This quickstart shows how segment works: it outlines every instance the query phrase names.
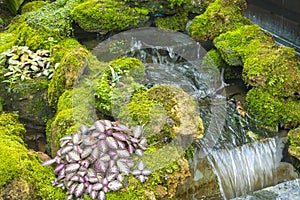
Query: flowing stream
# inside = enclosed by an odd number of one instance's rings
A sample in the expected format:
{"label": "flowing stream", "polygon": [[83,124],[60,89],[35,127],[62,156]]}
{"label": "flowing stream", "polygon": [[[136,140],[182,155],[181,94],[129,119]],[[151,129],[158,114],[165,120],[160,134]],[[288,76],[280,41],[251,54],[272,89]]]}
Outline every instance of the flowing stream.
{"label": "flowing stream", "polygon": [[[206,53],[205,49],[198,43],[192,40],[186,35],[179,33],[167,32],[151,28],[145,28],[121,33],[99,44],[93,51],[99,60],[109,61],[121,55],[138,58],[145,64],[146,68],[143,84],[149,88],[155,85],[164,84],[170,84],[181,88],[198,102],[201,117],[203,121],[205,129],[204,138],[195,142],[196,146],[195,155],[191,165],[192,176],[188,182],[184,187],[180,188],[177,195],[179,199],[228,199],[243,195],[249,192],[261,189],[278,183],[277,172],[282,156],[282,151],[285,142],[285,138],[277,137],[275,133],[256,125],[254,117],[243,117],[236,112],[235,105],[235,99],[231,98],[231,94],[226,95],[225,84],[222,77],[222,73],[215,67],[207,67],[201,65],[203,57]],[[200,179],[206,176],[201,167],[205,166],[204,162],[207,162],[207,169],[211,167],[210,177],[217,180],[212,187],[219,192],[212,191],[208,191],[205,197],[197,195],[203,191],[198,184]],[[207,184],[210,180],[206,177]]]}

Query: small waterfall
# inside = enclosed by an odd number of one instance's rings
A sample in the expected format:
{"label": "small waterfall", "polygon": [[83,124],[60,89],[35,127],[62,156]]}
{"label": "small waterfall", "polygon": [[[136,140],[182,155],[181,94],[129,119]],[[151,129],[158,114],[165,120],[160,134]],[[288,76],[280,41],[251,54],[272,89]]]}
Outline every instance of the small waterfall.
{"label": "small waterfall", "polygon": [[[197,101],[200,109],[200,113],[205,129],[204,137],[199,141],[194,142],[198,144],[196,149],[194,158],[190,165],[192,176],[185,185],[178,189],[178,199],[186,200],[195,199],[204,199],[207,197],[214,197],[211,199],[231,198],[245,194],[251,191],[260,189],[278,183],[276,170],[280,162],[282,153],[284,139],[274,137],[275,134],[261,127],[257,127],[252,119],[244,118],[236,113],[235,106],[233,102],[226,100],[224,93],[216,93],[217,89],[224,84],[219,71],[216,67],[206,67],[201,65],[202,59],[206,52],[199,43],[191,40],[187,35],[148,28],[121,33],[98,45],[93,52],[99,60],[106,61],[110,61],[120,56],[135,57],[142,61],[146,67],[146,70],[142,82],[145,86],[149,88],[155,85],[164,84],[168,84],[182,88],[187,93]],[[253,138],[253,134],[261,139]]]}
{"label": "small waterfall", "polygon": [[225,199],[237,197],[272,185],[277,184],[277,175],[276,170],[279,165],[281,158],[281,153],[284,145],[281,140],[277,141],[274,137],[260,142],[251,143],[232,149],[215,150],[210,152],[210,161],[219,179],[219,186],[221,189],[222,195]]}

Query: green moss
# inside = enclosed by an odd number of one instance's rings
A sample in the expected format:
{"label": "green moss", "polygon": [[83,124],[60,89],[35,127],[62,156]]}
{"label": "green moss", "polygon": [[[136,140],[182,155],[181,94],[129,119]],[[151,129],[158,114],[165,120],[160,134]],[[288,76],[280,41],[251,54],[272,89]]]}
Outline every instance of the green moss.
{"label": "green moss", "polygon": [[24,14],[30,12],[39,10],[40,8],[48,4],[47,2],[43,1],[32,1],[34,2],[30,2],[26,3],[23,7],[22,5],[21,11],[23,15]]}
{"label": "green moss", "polygon": [[189,31],[193,39],[199,41],[203,41],[212,40],[219,35],[228,31],[237,29],[237,28],[250,23],[250,21],[245,17],[244,17],[242,12],[245,8],[246,2],[243,0],[232,1],[230,0],[216,0],[207,7],[206,11],[202,14],[194,18],[191,25],[189,27]]}
{"label": "green moss", "polygon": [[48,94],[48,100],[51,105],[56,107],[56,105],[60,96],[65,90],[73,88],[74,84],[77,79],[81,74],[80,70],[84,70],[84,64],[89,54],[88,50],[82,47],[78,42],[73,39],[66,39],[54,46],[52,50],[53,61],[60,63],[58,67],[55,71],[49,85]]}
{"label": "green moss", "polygon": [[[23,196],[27,196],[28,199],[50,199],[48,200],[62,199],[66,198],[66,194],[63,193],[61,189],[56,188],[52,187],[50,180],[54,178],[53,169],[50,167],[42,167],[41,162],[36,153],[29,152],[24,145],[22,138],[25,133],[24,125],[20,124],[17,119],[18,114],[10,113],[2,113],[0,116],[0,154],[1,158],[0,167],[0,185],[1,191],[7,190],[10,184],[12,184],[16,181],[18,181],[18,186],[23,185],[29,185],[29,191],[20,191],[13,188],[11,189],[16,191],[11,191],[10,193],[26,193],[28,194],[22,194]],[[20,181],[21,178],[24,181]],[[17,194],[14,196],[18,196]]]}
{"label": "green moss", "polygon": [[46,130],[47,140],[51,148],[52,156],[55,156],[57,151],[60,147],[60,138],[66,135],[71,135],[77,131],[82,124],[88,125],[92,125],[96,119],[96,113],[94,101],[94,96],[92,92],[87,88],[82,88],[78,87],[80,88],[75,88],[71,90],[66,90],[60,97],[58,103],[58,107],[57,112],[55,117],[47,122],[47,126]]}
{"label": "green moss", "polygon": [[242,63],[242,58],[249,53],[252,49],[247,49],[248,45],[254,40],[265,43],[269,43],[271,44],[274,42],[272,36],[261,30],[259,26],[255,25],[244,25],[246,26],[241,26],[240,28],[230,31],[220,35],[216,38],[213,41],[216,48],[218,49],[222,56],[225,61],[230,65],[236,66],[240,66],[244,63]]}
{"label": "green moss", "polygon": [[13,33],[1,32],[0,35],[0,53],[6,51],[11,48],[15,44],[17,40],[17,36]]}
{"label": "green moss", "polygon": [[8,135],[4,134],[3,135],[3,130],[0,130],[0,138],[1,136],[0,145],[0,154],[1,158],[0,169],[0,187],[3,187],[7,182],[11,181],[15,178],[19,178],[21,174],[19,173],[23,167],[19,164],[25,159],[27,159],[27,150],[24,145],[24,144],[19,142],[19,141],[14,139],[14,137],[9,137]]}
{"label": "green moss", "polygon": [[[142,80],[144,73],[145,67],[142,62],[137,59],[133,58],[129,58],[121,57],[109,63],[99,79],[95,89],[96,99],[96,108],[102,113],[106,115],[111,116],[112,112],[112,102],[116,105],[114,101],[118,99],[115,92],[122,90],[122,88],[126,88],[130,85],[131,90],[138,87],[141,87],[141,85],[135,83],[129,78],[124,79],[124,77],[130,77],[134,79],[134,81],[138,82]],[[118,97],[122,99],[122,97]]]}
{"label": "green moss", "polygon": [[246,98],[247,104],[247,108],[248,112],[252,114],[260,123],[273,128],[276,128],[281,119],[281,115],[284,110],[283,109],[284,105],[282,100],[272,96],[271,94],[259,88],[252,88],[247,94]]}
{"label": "green moss", "polygon": [[52,157],[56,157],[56,153],[59,148],[59,139],[65,135],[70,135],[76,132],[79,127],[79,124],[76,128],[75,125],[75,121],[73,117],[73,111],[71,108],[58,112],[60,113],[57,113],[53,120],[50,120],[47,125],[47,131],[50,131],[46,133],[47,137],[48,144],[50,145],[51,153]]}
{"label": "green moss", "polygon": [[58,101],[57,108],[57,112],[59,112],[63,110],[72,108],[73,106],[73,92],[74,94],[73,90],[67,90],[60,96],[60,100]]}
{"label": "green moss", "polygon": [[300,124],[300,100],[296,98],[289,98],[283,100],[283,110],[286,112],[281,113],[282,115],[283,122],[285,123],[285,127],[289,129],[292,128],[298,127]]}
{"label": "green moss", "polygon": [[196,105],[181,89],[168,85],[161,85],[150,88],[149,90],[144,89],[136,90],[129,102],[121,107],[118,117],[123,123],[132,125],[133,124],[140,124],[144,125],[144,133],[147,137],[148,144],[155,144],[156,148],[163,146],[165,142],[169,142],[179,135],[190,136],[200,138],[203,130],[202,122],[196,112]]}
{"label": "green moss", "polygon": [[52,31],[55,31],[58,35],[65,36],[70,36],[73,30],[72,27],[72,17],[71,19],[70,14],[71,10],[82,0],[60,0],[46,5],[35,11],[31,12],[25,14],[26,20],[26,21],[30,26],[36,28],[34,29],[46,28]]}
{"label": "green moss", "polygon": [[12,136],[16,136],[21,138],[22,139],[24,138],[26,130],[25,129],[24,125],[19,123],[18,118],[18,114],[16,113],[1,113],[0,116],[0,127],[1,135]]}
{"label": "green moss", "polygon": [[168,17],[159,17],[155,19],[155,23],[158,28],[163,29],[175,31],[182,31],[182,33],[185,29],[185,27],[189,19],[188,18],[188,13],[177,13],[176,15]]}
{"label": "green moss", "polygon": [[242,78],[242,71],[240,67],[234,67],[234,68],[230,66],[225,62],[220,53],[217,49],[211,49],[213,50],[209,50],[205,56],[203,58],[202,63],[203,67],[214,69],[218,68],[221,72],[221,69],[224,69],[224,78],[225,80],[234,79],[238,79]]}
{"label": "green moss", "polygon": [[97,32],[101,32],[105,33],[109,31],[117,31],[135,27],[140,23],[148,19],[148,10],[141,8],[132,8],[123,3],[125,2],[108,0],[100,2],[95,0],[90,1],[85,1],[74,8],[71,13],[72,17],[76,23],[78,23],[80,27],[88,31]]}
{"label": "green moss", "polygon": [[292,96],[299,91],[300,85],[299,61],[294,49],[286,47],[277,46],[274,42],[272,36],[262,30],[256,25],[251,25],[247,26],[243,26],[235,30],[226,32],[215,39],[214,43],[216,47],[220,52],[222,56],[229,65],[243,65],[243,80],[249,85],[259,87],[263,87],[274,95],[283,97]]}
{"label": "green moss", "polygon": [[257,53],[247,56],[244,62],[243,77],[245,81],[248,85],[264,87],[267,90],[277,96],[286,97],[293,97],[295,93],[299,93],[300,83],[300,76],[299,61],[297,56],[295,50],[287,47],[279,47],[274,45],[272,48],[256,44],[249,44],[248,48],[257,48]]}
{"label": "green moss", "polygon": [[5,101],[5,104],[8,110],[15,110],[19,112],[19,116],[24,120],[29,121],[34,121],[35,124],[44,125],[46,120],[53,117],[53,111],[50,107],[47,100],[47,92],[48,80],[45,78],[39,77],[41,78],[27,80],[26,82],[19,81],[12,86],[8,85],[10,92],[6,92],[2,95]]}
{"label": "green moss", "polygon": [[14,22],[9,28],[7,32],[13,34],[14,34],[17,39],[14,44],[14,45],[19,46],[28,46],[31,50],[35,51],[39,49],[50,49],[51,45],[48,41],[49,38],[53,38],[56,40],[60,40],[60,37],[57,31],[53,29],[51,29],[45,26],[37,28],[33,28],[25,21],[25,17],[26,16],[22,15],[16,17]]}

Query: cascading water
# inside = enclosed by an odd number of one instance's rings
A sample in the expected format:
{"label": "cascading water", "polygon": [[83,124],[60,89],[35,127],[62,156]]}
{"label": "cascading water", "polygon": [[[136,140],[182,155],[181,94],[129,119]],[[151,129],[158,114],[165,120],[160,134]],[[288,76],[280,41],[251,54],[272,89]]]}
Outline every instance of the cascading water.
{"label": "cascading water", "polygon": [[[146,67],[145,75],[142,83],[149,88],[155,85],[164,84],[168,84],[182,88],[187,93],[197,101],[200,109],[200,115],[203,120],[205,131],[204,139],[195,142],[198,144],[196,149],[194,158],[191,164],[192,177],[188,180],[187,184],[179,188],[177,192],[178,199],[198,199],[212,197],[209,199],[224,199],[236,197],[277,183],[277,171],[282,155],[283,143],[284,139],[275,137],[274,134],[267,130],[257,126],[254,119],[244,118],[237,114],[234,103],[227,99],[223,90],[225,85],[219,71],[216,67],[207,67],[201,65],[202,59],[206,52],[199,43],[194,42],[186,35],[178,33],[160,31],[156,29],[146,28],[119,34],[96,47],[93,52],[101,61],[109,61],[119,56],[135,57],[142,61]],[[204,177],[206,178],[204,186],[210,182],[214,184],[213,190],[202,192],[206,189],[200,184]],[[204,166],[211,171],[204,172],[199,169]],[[217,188],[220,192],[215,192]]]}

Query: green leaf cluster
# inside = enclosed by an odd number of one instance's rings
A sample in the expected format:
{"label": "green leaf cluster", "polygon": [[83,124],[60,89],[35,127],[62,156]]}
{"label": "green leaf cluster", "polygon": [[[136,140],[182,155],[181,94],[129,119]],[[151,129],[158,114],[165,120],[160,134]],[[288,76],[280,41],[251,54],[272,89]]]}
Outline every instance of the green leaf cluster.
{"label": "green leaf cluster", "polygon": [[43,76],[48,77],[46,78],[51,79],[54,71],[58,64],[51,65],[50,60],[50,52],[46,50],[37,50],[36,52],[32,52],[27,46],[15,46],[10,49],[0,54],[0,67],[4,67],[2,75],[7,78],[1,82],[9,83],[8,90],[10,92],[14,85],[18,82],[23,82],[27,80],[34,79]]}
{"label": "green leaf cluster", "polygon": [[[99,78],[95,88],[96,104],[96,108],[102,113],[111,117],[112,113],[112,102],[116,105],[116,101],[121,101],[117,99],[124,99],[124,96],[118,96],[117,93],[122,93],[122,84],[128,85],[132,85],[130,90],[134,90],[143,86],[133,82],[138,82],[143,79],[145,67],[142,62],[137,59],[133,58],[128,58],[122,57],[117,59],[110,62],[104,71]],[[131,93],[134,91],[126,91]]]}

